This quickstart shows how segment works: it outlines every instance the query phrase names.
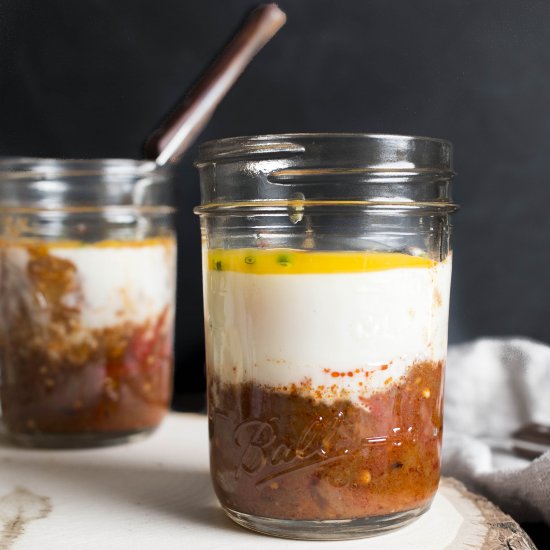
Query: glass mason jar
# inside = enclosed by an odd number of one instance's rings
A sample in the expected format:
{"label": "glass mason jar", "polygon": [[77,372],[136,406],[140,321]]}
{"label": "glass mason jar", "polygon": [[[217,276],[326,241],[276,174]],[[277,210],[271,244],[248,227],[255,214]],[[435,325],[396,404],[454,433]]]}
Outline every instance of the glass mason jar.
{"label": "glass mason jar", "polygon": [[224,511],[237,523],[254,530],[283,537],[308,539],[340,539],[361,537],[403,526],[427,510],[437,489],[440,474],[443,374],[446,355],[451,262],[449,213],[456,209],[450,198],[452,145],[442,140],[409,136],[334,134],[296,134],[223,139],[202,145],[197,163],[201,175],[202,205],[196,209],[202,226],[206,346],[212,480]]}
{"label": "glass mason jar", "polygon": [[116,443],[155,430],[168,410],[172,386],[176,240],[172,229],[171,174],[156,167],[154,163],[129,160],[72,160],[0,158],[0,373],[2,420],[9,435],[18,443],[30,446],[63,447],[95,446]]}

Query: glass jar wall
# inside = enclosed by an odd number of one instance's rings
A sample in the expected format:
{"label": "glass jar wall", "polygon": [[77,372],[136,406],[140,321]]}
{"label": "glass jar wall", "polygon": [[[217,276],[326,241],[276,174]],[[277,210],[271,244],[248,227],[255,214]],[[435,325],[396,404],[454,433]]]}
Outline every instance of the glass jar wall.
{"label": "glass jar wall", "polygon": [[443,372],[446,354],[451,262],[449,213],[455,209],[450,197],[451,145],[443,140],[402,136],[320,134],[234,138],[203,144],[197,164],[201,173],[203,204],[196,209],[202,222],[206,345],[212,478],[220,502],[231,519],[252,529],[283,537],[333,539],[360,537],[404,525],[428,509],[439,482],[442,417]]}
{"label": "glass jar wall", "polygon": [[18,443],[30,446],[63,447],[95,446],[120,442],[155,430],[168,410],[172,386],[176,240],[172,227],[170,200],[170,172],[157,169],[153,163],[124,160],[71,161],[42,159],[2,159],[0,165],[0,363],[2,419],[9,435]]}

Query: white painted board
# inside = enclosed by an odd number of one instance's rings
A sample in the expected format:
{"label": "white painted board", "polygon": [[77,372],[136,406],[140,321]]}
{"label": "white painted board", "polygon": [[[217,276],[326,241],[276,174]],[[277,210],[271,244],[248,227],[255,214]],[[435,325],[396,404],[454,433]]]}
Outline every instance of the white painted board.
{"label": "white painted board", "polygon": [[[255,534],[233,524],[220,509],[210,483],[208,468],[207,420],[204,416],[188,414],[171,414],[156,433],[144,440],[115,447],[87,450],[56,451],[19,449],[3,441],[0,446],[0,550],[106,550],[143,549],[236,550],[281,548],[303,550],[318,548],[325,550],[341,549],[384,550],[407,549],[482,548],[494,528],[479,504],[487,501],[474,498],[452,480],[443,482],[430,511],[412,524],[397,531],[374,538],[341,542],[288,541]],[[502,524],[503,514],[489,505],[492,513],[498,513],[498,523]]]}

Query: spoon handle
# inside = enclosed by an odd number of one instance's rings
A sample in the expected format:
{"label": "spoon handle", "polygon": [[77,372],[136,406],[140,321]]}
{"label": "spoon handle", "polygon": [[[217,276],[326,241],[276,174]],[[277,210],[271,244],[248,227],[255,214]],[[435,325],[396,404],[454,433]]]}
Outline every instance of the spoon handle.
{"label": "spoon handle", "polygon": [[175,161],[185,151],[207,124],[217,106],[253,58],[284,24],[287,16],[274,4],[264,4],[255,9],[219,55],[160,128],[156,130],[146,144],[146,153],[150,158],[154,158],[159,166]]}

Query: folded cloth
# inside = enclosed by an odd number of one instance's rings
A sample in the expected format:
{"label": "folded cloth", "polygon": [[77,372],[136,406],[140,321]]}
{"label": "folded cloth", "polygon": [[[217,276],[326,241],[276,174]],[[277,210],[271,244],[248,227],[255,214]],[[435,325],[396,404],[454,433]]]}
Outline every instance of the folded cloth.
{"label": "folded cloth", "polygon": [[524,338],[500,339],[490,338],[450,347],[447,361],[444,422],[443,473],[460,479],[470,489],[486,496],[519,521],[544,521],[550,525],[550,450],[534,460],[519,459],[509,451],[503,451],[507,446],[511,448],[510,439],[513,432],[530,423],[535,423],[550,426],[550,347]]}

